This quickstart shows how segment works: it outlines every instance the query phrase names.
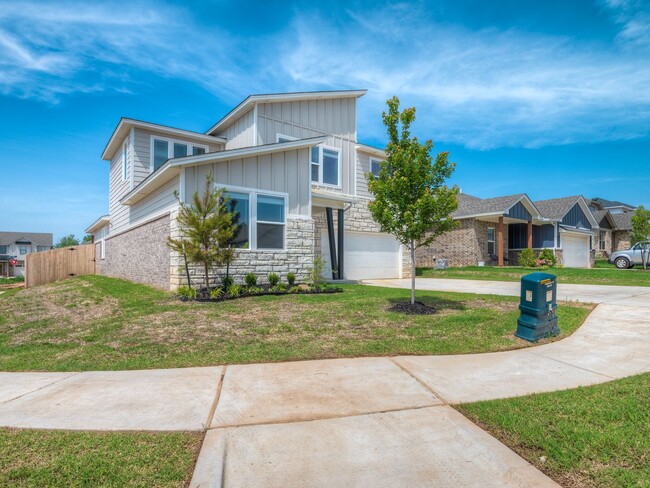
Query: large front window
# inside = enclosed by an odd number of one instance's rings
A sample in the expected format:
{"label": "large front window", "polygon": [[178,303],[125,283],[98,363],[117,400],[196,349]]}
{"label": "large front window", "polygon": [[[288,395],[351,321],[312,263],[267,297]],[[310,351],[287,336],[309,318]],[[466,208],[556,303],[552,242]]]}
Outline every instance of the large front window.
{"label": "large front window", "polygon": [[234,223],[238,225],[238,229],[233,239],[232,243],[233,247],[242,248],[249,248],[250,218],[250,199],[248,194],[231,192],[225,194],[230,198],[227,204],[231,212],[235,212]]}
{"label": "large front window", "polygon": [[495,228],[489,227],[487,230],[487,246],[488,254],[490,255],[494,255],[495,253]]}
{"label": "large front window", "polygon": [[256,249],[284,249],[285,221],[285,212],[286,202],[285,197],[253,192],[247,193],[234,191],[225,193],[229,198],[228,206],[230,211],[235,212],[235,222],[238,226],[238,230],[233,240],[233,247]]}
{"label": "large front window", "polygon": [[174,158],[185,157],[191,155],[196,155],[205,154],[207,150],[206,146],[191,144],[186,142],[173,140],[164,138],[152,137],[152,170],[155,171],[169,159]]}
{"label": "large front window", "polygon": [[285,221],[284,198],[262,195],[257,195],[257,249],[284,249],[284,225]]}
{"label": "large front window", "polygon": [[316,146],[311,149],[311,176],[312,182],[334,186],[340,186],[340,152],[338,149]]}

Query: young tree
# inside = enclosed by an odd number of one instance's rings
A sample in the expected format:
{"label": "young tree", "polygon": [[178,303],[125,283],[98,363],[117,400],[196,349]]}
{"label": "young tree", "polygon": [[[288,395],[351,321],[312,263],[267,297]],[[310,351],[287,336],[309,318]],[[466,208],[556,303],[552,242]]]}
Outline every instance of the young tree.
{"label": "young tree", "polygon": [[72,234],[71,234],[61,238],[58,243],[53,247],[58,248],[60,248],[72,246],[76,246],[80,244],[79,240]]}
{"label": "young tree", "polygon": [[194,193],[191,206],[180,200],[178,192],[174,193],[180,204],[178,219],[181,235],[179,239],[168,238],[168,246],[173,250],[181,254],[190,262],[203,264],[205,277],[205,285],[209,290],[209,271],[210,267],[223,264],[234,251],[226,246],[231,239],[236,229],[232,222],[233,215],[228,209],[228,198],[223,196],[223,189],[213,188],[213,178],[209,173],[206,178],[203,194]]}
{"label": "young tree", "polygon": [[641,249],[642,261],[644,270],[647,270],[650,251],[650,209],[645,209],[644,205],[640,205],[635,212],[631,219],[632,230],[631,237],[632,244],[639,244]]}
{"label": "young tree", "polygon": [[381,231],[393,234],[409,251],[411,260],[411,304],[415,304],[416,249],[429,244],[438,236],[456,227],[457,222],[449,216],[457,207],[458,187],[449,188],[444,182],[452,175],[456,164],[448,162],[448,153],[444,152],[438,154],[434,163],[431,154],[433,143],[428,139],[423,145],[414,137],[410,137],[410,127],[415,118],[415,108],[409,108],[399,112],[399,98],[394,97],[387,101],[388,113],[382,113],[383,122],[387,129],[389,141],[385,150],[387,157],[381,162],[378,177],[368,173],[369,189],[375,200],[369,203],[369,209],[375,221],[379,223]]}

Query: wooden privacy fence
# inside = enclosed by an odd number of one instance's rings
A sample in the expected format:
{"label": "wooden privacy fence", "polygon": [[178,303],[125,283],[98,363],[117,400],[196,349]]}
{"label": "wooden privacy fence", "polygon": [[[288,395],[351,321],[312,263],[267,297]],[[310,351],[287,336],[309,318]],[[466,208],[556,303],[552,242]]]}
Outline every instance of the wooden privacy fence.
{"label": "wooden privacy fence", "polygon": [[25,287],[31,287],[79,275],[95,274],[95,246],[91,244],[87,245],[80,245],[27,254],[25,265]]}

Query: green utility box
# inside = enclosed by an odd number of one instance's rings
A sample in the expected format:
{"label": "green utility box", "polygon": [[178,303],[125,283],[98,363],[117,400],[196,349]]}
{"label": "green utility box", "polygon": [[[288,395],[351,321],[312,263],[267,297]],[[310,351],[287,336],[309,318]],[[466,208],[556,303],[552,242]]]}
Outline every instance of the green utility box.
{"label": "green utility box", "polygon": [[545,337],[558,335],[560,331],[557,324],[556,310],[557,306],[556,301],[557,291],[556,276],[540,271],[521,277],[521,292],[519,308],[521,312],[518,322],[518,326],[515,335],[523,339],[533,342]]}

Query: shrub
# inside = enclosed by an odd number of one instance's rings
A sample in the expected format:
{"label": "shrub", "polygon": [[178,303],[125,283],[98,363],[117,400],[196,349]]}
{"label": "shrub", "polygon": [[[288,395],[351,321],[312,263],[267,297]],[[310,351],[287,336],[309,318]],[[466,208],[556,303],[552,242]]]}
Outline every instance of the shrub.
{"label": "shrub", "polygon": [[319,257],[314,258],[312,266],[308,270],[308,282],[312,287],[316,287],[323,282],[323,273],[326,263],[325,259],[321,256],[317,256]]}
{"label": "shrub", "polygon": [[227,294],[233,297],[239,296],[241,294],[242,290],[240,285],[232,284],[227,288]]}
{"label": "shrub", "polygon": [[286,292],[286,285],[282,283],[280,283],[276,285],[272,287],[271,287],[270,291],[273,292],[279,292],[283,293]]}
{"label": "shrub", "polygon": [[291,272],[287,274],[287,283],[290,285],[288,286],[292,286],[294,285],[296,280],[296,274]]}
{"label": "shrub", "polygon": [[222,278],[222,285],[224,289],[229,289],[234,283],[234,279],[230,276],[226,276]]}
{"label": "shrub", "polygon": [[300,291],[300,287],[298,286],[293,286],[287,291],[290,293],[299,293]]}
{"label": "shrub", "polygon": [[536,262],[536,257],[531,249],[523,249],[519,256],[519,265],[526,267],[536,267],[537,263]]}
{"label": "shrub", "polygon": [[253,286],[251,287],[249,287],[247,291],[251,294],[260,294],[264,292],[264,291],[261,287]]}
{"label": "shrub", "polygon": [[223,297],[224,292],[222,288],[215,288],[211,290],[209,294],[211,299],[219,299]]}
{"label": "shrub", "polygon": [[179,286],[177,290],[177,295],[180,299],[185,300],[195,300],[197,296],[197,292],[196,289],[186,286]]}
{"label": "shrub", "polygon": [[250,272],[245,275],[245,284],[249,287],[255,287],[257,284],[258,279],[256,275],[254,273]]}
{"label": "shrub", "polygon": [[270,282],[271,287],[275,287],[279,282],[280,280],[280,276],[276,273],[269,273],[268,278],[269,284]]}
{"label": "shrub", "polygon": [[557,265],[557,258],[551,249],[546,248],[541,251],[539,256],[539,260],[543,266],[554,267]]}

